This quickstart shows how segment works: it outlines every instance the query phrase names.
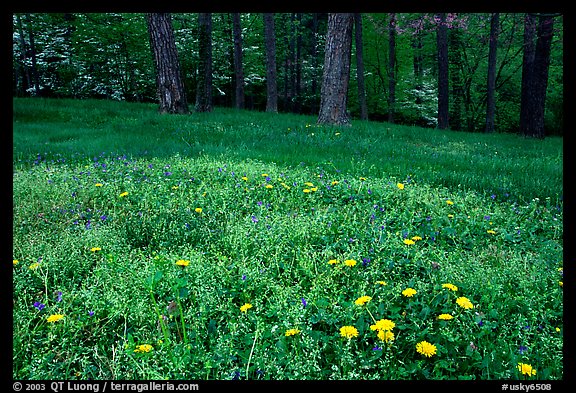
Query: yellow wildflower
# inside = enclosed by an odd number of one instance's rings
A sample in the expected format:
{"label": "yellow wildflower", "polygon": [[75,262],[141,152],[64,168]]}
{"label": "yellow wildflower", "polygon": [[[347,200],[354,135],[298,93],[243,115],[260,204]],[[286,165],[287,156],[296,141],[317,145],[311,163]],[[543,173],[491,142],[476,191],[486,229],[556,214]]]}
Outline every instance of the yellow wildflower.
{"label": "yellow wildflower", "polygon": [[285,336],[291,336],[299,334],[302,331],[292,328],[294,329],[289,329],[285,332]]}
{"label": "yellow wildflower", "polygon": [[344,326],[340,328],[340,335],[343,337],[350,339],[358,336],[358,330],[353,326]]}
{"label": "yellow wildflower", "polygon": [[460,297],[456,299],[456,303],[461,307],[465,309],[471,309],[475,307],[473,305],[468,298],[464,297]]}
{"label": "yellow wildflower", "polygon": [[536,371],[531,365],[522,363],[518,363],[518,369],[523,375],[532,376],[536,375]]}
{"label": "yellow wildflower", "polygon": [[363,306],[367,303],[372,299],[370,296],[363,296],[357,299],[356,298],[355,304],[359,306]]}
{"label": "yellow wildflower", "polygon": [[47,322],[52,323],[56,322],[64,318],[64,315],[60,314],[53,314],[55,315],[51,315],[47,318]]}
{"label": "yellow wildflower", "polygon": [[420,341],[416,346],[416,348],[417,352],[425,356],[430,357],[435,354],[437,350],[436,346],[426,341]]}
{"label": "yellow wildflower", "polygon": [[408,297],[412,297],[418,292],[414,289],[412,288],[408,288],[402,291],[402,295]]}

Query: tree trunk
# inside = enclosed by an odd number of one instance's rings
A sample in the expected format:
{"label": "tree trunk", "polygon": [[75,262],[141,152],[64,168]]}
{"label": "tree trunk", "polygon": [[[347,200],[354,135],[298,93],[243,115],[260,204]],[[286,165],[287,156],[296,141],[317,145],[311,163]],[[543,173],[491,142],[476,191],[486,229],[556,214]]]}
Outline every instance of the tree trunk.
{"label": "tree trunk", "polygon": [[20,15],[16,14],[20,43],[21,47],[20,56],[20,63],[22,71],[22,81],[20,91],[21,95],[25,95],[28,89],[32,84],[31,80],[30,71],[26,64],[27,55],[28,51],[26,42],[24,36],[24,31]]}
{"label": "tree trunk", "polygon": [[499,13],[493,13],[491,20],[489,51],[488,64],[487,89],[487,100],[486,117],[485,132],[489,133],[495,131],[495,115],[496,103],[495,99],[496,77],[497,48],[499,29]]}
{"label": "tree trunk", "polygon": [[350,71],[353,18],[353,13],[330,13],[328,16],[328,26],[326,38],[323,78],[321,89],[321,100],[318,120],[317,124],[340,125],[350,125],[350,119],[347,113],[347,99]]}
{"label": "tree trunk", "polygon": [[35,44],[31,18],[30,14],[26,14],[27,22],[28,26],[29,39],[30,51],[30,55],[32,62],[32,68],[31,68],[34,87],[34,95],[39,96],[41,95],[39,79],[39,76],[37,68],[37,61]]}
{"label": "tree trunk", "polygon": [[233,28],[234,50],[234,56],[235,86],[235,107],[238,109],[245,109],[244,79],[243,68],[242,45],[242,35],[240,15],[239,13],[233,13]]}
{"label": "tree trunk", "polygon": [[153,54],[156,71],[157,94],[159,101],[159,113],[175,113],[182,114],[189,113],[188,104],[181,73],[171,20],[171,15],[168,13],[147,13],[146,18],[150,39],[150,44]]}
{"label": "tree trunk", "polygon": [[199,35],[199,54],[198,77],[196,100],[195,109],[199,112],[212,112],[212,13],[199,13],[198,17]]}
{"label": "tree trunk", "polygon": [[530,83],[528,86],[526,109],[524,123],[521,118],[521,131],[524,136],[539,138],[545,138],[544,120],[546,92],[548,81],[548,71],[550,60],[551,43],[553,35],[553,16],[539,16],[538,31],[538,36],[532,65],[532,69],[528,71]]}
{"label": "tree trunk", "polygon": [[396,16],[395,12],[390,14],[389,29],[389,53],[388,76],[388,88],[389,92],[388,97],[388,122],[394,123],[395,105],[395,95],[396,79],[395,72],[396,60],[395,56],[396,52]]}
{"label": "tree trunk", "polygon": [[437,41],[438,63],[438,129],[448,129],[449,125],[449,121],[448,117],[449,113],[449,94],[448,71],[448,44],[447,35],[446,14],[442,12],[439,16],[440,20],[437,30]]}
{"label": "tree trunk", "polygon": [[355,13],[354,16],[355,27],[354,25],[355,35],[356,56],[358,93],[358,97],[360,108],[360,120],[368,120],[368,115],[366,98],[364,73],[363,50],[363,38],[362,13]]}
{"label": "tree trunk", "polygon": [[520,133],[524,135],[529,135],[530,108],[530,100],[532,84],[532,74],[535,51],[536,21],[536,16],[526,13],[524,23],[524,33],[522,73],[521,92],[520,123]]}
{"label": "tree trunk", "polygon": [[275,35],[274,14],[272,13],[263,13],[264,23],[265,48],[266,54],[266,75],[267,93],[266,112],[278,112],[277,74],[276,69],[276,50]]}

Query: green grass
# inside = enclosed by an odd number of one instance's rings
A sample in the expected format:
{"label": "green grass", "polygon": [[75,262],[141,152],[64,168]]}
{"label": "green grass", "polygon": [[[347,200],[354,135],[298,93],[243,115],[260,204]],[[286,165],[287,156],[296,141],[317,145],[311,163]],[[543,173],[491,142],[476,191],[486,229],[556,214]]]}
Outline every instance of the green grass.
{"label": "green grass", "polygon": [[[209,114],[159,116],[154,105],[96,101],[13,99],[13,259],[13,372],[14,379],[485,379],[563,379],[563,321],[562,282],[563,228],[562,139],[531,140],[512,135],[482,135],[358,121],[348,128],[315,126],[315,117],[218,109]],[[394,321],[394,341],[382,342],[371,328],[380,318]],[[437,351],[428,358],[415,350],[421,340],[434,344]],[[537,377],[521,376],[517,363],[531,364]],[[339,335],[342,326],[353,326],[359,334],[349,339]],[[459,307],[457,297],[469,298],[474,308]],[[372,299],[362,307],[354,302],[363,295]],[[417,291],[411,298],[402,294],[406,287]],[[64,315],[60,321],[47,322],[49,315]],[[440,313],[454,316],[450,321],[438,320]],[[442,286],[447,282],[458,287],[456,292]],[[288,329],[299,329],[297,335],[285,336]],[[139,351],[141,345],[151,345],[150,352]]]}

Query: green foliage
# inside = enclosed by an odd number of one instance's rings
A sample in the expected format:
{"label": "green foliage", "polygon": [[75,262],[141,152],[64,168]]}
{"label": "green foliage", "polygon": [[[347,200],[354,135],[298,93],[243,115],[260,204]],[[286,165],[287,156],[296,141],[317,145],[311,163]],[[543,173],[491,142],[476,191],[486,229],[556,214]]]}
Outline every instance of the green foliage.
{"label": "green foliage", "polygon": [[[151,102],[156,100],[155,74],[144,15],[136,13],[36,13],[13,15],[13,94],[19,96],[26,95],[52,97],[96,98]],[[286,112],[318,114],[326,29],[326,13],[275,13],[276,53],[279,110]],[[395,80],[395,121],[400,124],[435,127],[437,115],[437,76],[436,27],[431,13],[399,13],[397,17]],[[453,13],[449,31],[450,47],[450,127],[456,130],[483,131],[485,123],[488,38],[490,26],[488,13]],[[498,42],[496,131],[516,133],[518,129],[523,39],[523,13],[502,13]],[[369,118],[376,120],[388,119],[389,77],[388,13],[363,14],[363,62]],[[264,110],[266,102],[266,80],[262,14],[257,13],[241,13],[246,108]],[[229,13],[214,13],[212,17],[213,99],[216,106],[232,107],[234,94],[231,17]],[[188,100],[192,103],[196,94],[198,59],[197,13],[174,13],[172,17],[176,42]],[[550,63],[545,125],[548,135],[563,135],[563,20],[557,17]],[[359,117],[356,72],[356,55],[353,49],[348,106],[352,115]],[[34,35],[37,69],[41,91],[37,93],[28,78],[33,74],[29,43],[29,34]]]}
{"label": "green foliage", "polygon": [[[22,379],[354,379],[522,379],[517,363],[531,364],[538,379],[563,379],[563,262],[562,141],[555,138],[535,142],[508,135],[478,135],[447,131],[431,133],[421,129],[357,121],[347,130],[313,126],[310,117],[224,110],[186,116],[160,116],[152,105],[90,101],[14,99],[13,212],[13,379]],[[392,341],[381,341],[372,327],[382,318],[394,322]],[[429,357],[417,352],[416,345],[425,340],[437,349]],[[353,326],[359,335],[347,339],[340,334],[343,326]],[[473,308],[462,307],[459,297],[469,298]],[[62,320],[48,322],[49,315],[63,315]],[[361,296],[371,297],[362,305],[356,302]],[[440,314],[451,314],[452,320],[438,319]],[[407,297],[406,288],[417,292]]]}

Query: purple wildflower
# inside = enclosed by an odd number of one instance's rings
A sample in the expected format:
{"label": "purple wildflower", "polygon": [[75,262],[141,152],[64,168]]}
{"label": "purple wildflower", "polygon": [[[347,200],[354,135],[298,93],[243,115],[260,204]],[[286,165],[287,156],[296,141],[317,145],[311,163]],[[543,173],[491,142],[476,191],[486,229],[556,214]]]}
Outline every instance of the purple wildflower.
{"label": "purple wildflower", "polygon": [[45,304],[38,302],[36,302],[32,305],[40,311],[44,308],[45,308]]}
{"label": "purple wildflower", "polygon": [[307,305],[307,301],[303,298],[301,298],[301,300],[303,307],[306,307]]}

